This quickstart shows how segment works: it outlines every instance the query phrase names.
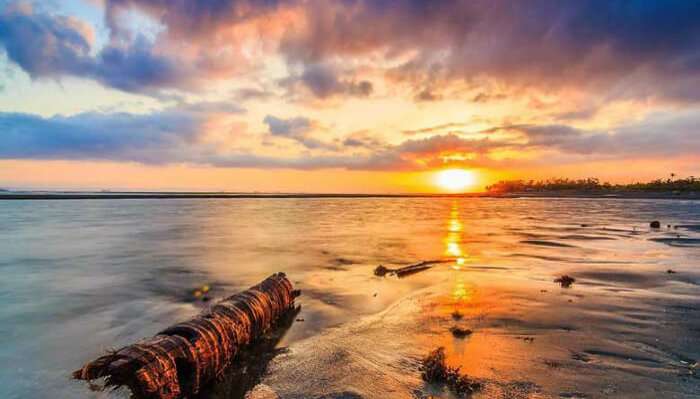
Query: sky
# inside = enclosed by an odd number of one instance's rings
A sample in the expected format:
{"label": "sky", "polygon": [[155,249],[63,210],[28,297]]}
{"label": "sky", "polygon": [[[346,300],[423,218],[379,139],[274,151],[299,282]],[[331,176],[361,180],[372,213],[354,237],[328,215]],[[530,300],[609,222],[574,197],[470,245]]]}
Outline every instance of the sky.
{"label": "sky", "polygon": [[450,185],[436,185],[439,170],[465,169],[473,181],[465,190],[478,191],[499,179],[595,178],[622,183],[662,177],[700,175],[700,2],[684,0],[535,0],[521,1],[487,0],[442,1],[398,0],[54,0],[30,1],[0,0],[0,187],[35,189],[398,193],[446,191]]}

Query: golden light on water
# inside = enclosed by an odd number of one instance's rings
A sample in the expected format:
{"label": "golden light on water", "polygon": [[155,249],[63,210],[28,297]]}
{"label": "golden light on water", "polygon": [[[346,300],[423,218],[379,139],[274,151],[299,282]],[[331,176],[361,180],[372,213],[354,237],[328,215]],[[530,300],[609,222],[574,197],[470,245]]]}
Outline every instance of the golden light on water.
{"label": "golden light on water", "polygon": [[470,255],[462,249],[463,231],[463,224],[460,220],[459,206],[457,202],[453,202],[448,220],[448,230],[445,239],[445,254],[455,258],[455,262],[450,267],[457,273],[455,283],[452,294],[452,299],[456,305],[468,303],[472,297],[472,289],[465,284],[462,274],[458,272],[465,266],[467,258]]}
{"label": "golden light on water", "polygon": [[448,221],[448,231],[445,240],[445,255],[455,258],[455,262],[452,266],[453,268],[458,269],[464,265],[467,254],[463,251],[461,246],[463,226],[459,219],[459,211],[457,203],[453,203]]}
{"label": "golden light on water", "polygon": [[451,192],[462,191],[471,188],[475,185],[476,181],[474,172],[466,169],[445,169],[436,173],[435,178],[435,184],[446,191],[453,191]]}

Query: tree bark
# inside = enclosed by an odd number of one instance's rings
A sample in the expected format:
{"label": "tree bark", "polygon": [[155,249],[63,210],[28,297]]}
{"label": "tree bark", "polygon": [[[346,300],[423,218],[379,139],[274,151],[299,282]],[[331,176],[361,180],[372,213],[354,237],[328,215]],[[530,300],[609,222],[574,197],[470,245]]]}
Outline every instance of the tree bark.
{"label": "tree bark", "polygon": [[125,386],[129,388],[135,397],[147,399],[175,399],[197,394],[203,385],[221,375],[241,349],[269,330],[276,321],[294,307],[294,298],[300,294],[283,273],[277,273],[245,291],[226,298],[191,320],[171,326],[150,339],[125,347],[91,361],[72,374],[75,379],[90,381],[100,378],[105,378],[104,388]]}

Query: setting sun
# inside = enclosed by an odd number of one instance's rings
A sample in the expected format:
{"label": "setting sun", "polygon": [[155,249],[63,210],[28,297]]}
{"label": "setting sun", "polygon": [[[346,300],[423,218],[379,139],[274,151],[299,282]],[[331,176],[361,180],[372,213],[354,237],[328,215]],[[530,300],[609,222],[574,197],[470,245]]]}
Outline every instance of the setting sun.
{"label": "setting sun", "polygon": [[450,191],[457,191],[464,190],[471,187],[475,184],[475,176],[472,171],[461,169],[448,169],[437,172],[435,179],[436,184],[443,189]]}

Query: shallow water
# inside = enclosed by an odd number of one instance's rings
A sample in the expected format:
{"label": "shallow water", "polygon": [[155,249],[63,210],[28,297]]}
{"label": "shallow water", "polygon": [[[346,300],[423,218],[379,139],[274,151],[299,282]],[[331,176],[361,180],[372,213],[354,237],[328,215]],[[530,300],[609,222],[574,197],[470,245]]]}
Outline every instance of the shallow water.
{"label": "shallow water", "polygon": [[[198,288],[209,285],[213,299],[248,287],[274,272],[283,270],[303,291],[301,313],[278,345],[290,348],[272,361],[262,382],[286,397],[419,397],[430,395],[447,397],[440,387],[422,384],[417,367],[420,357],[439,345],[446,348],[449,362],[484,383],[484,390],[474,397],[700,397],[700,379],[696,364],[700,356],[700,202],[663,200],[362,198],[332,199],[297,199],[0,201],[0,365],[0,398],[73,398],[126,397],[125,393],[91,393],[85,385],[68,380],[70,372],[107,349],[128,344],[193,315],[207,305],[193,295]],[[379,264],[391,267],[440,258],[454,260],[404,278],[374,276],[372,270]],[[571,288],[562,288],[551,281],[564,273],[577,278]],[[453,338],[448,328],[457,325],[474,331],[464,339]],[[235,397],[223,383],[209,397]],[[650,220],[661,220],[662,229],[650,230]],[[464,317],[453,321],[455,310]]]}

